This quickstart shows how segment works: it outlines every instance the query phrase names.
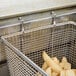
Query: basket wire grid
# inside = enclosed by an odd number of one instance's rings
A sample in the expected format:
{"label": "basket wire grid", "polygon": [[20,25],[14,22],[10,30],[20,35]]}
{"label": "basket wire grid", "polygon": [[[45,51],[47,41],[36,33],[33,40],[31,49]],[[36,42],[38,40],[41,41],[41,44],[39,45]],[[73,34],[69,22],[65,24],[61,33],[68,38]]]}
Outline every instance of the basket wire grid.
{"label": "basket wire grid", "polygon": [[74,24],[70,22],[66,23],[62,23],[58,24],[55,26],[50,25],[44,26],[29,30],[25,31],[24,32],[24,33],[21,32],[14,34],[2,37],[3,41],[4,41],[5,45],[6,54],[9,68],[11,76],[37,76],[37,74],[38,72],[42,74],[42,76],[47,76],[47,74],[39,67],[41,67],[43,63],[42,52],[45,51],[47,52],[49,56],[54,57],[56,57],[60,59],[60,61],[63,56],[67,57],[68,61],[72,64],[72,68],[76,68],[76,26],[75,22]]}

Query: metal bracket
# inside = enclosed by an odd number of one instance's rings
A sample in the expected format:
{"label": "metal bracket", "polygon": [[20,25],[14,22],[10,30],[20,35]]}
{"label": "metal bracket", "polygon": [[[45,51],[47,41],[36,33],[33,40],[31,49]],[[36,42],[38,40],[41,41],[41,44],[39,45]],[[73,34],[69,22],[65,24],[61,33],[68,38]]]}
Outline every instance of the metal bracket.
{"label": "metal bracket", "polygon": [[55,18],[56,20],[56,13],[53,11],[50,13],[52,17],[52,24],[55,25],[56,23]]}
{"label": "metal bracket", "polygon": [[20,18],[19,16],[18,20],[20,21],[20,31],[24,32],[24,21],[21,16]]}

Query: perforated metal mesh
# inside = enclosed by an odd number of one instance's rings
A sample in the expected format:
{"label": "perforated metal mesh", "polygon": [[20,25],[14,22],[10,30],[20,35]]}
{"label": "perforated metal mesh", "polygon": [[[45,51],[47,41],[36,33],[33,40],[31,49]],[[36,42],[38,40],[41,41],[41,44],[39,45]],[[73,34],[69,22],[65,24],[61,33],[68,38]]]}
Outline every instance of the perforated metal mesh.
{"label": "perforated metal mesh", "polygon": [[[11,26],[3,28],[0,27],[0,37],[3,36],[8,34],[13,33],[20,31],[19,26],[12,26],[10,27]],[[1,37],[0,39],[0,62],[7,60],[6,59],[6,57],[4,45],[1,39]]]}
{"label": "perforated metal mesh", "polygon": [[[5,51],[7,51],[6,55],[7,53],[7,60],[9,60],[8,63],[10,71],[11,76],[36,76],[37,72],[38,71],[34,70],[35,69],[28,64],[26,64],[28,63],[24,61],[15,54],[12,50],[7,47],[6,46],[7,50]],[[9,54],[8,55],[8,53],[9,53]]]}
{"label": "perforated metal mesh", "polygon": [[[52,57],[53,56],[55,56],[60,59],[64,56],[67,57],[68,61],[72,64],[72,68],[76,68],[76,25],[68,23],[69,24],[64,24],[58,25],[54,27],[53,27],[50,25],[49,25],[46,27],[41,27],[40,29],[40,27],[34,30],[23,33],[24,34],[16,35],[14,37],[14,35],[7,38],[6,38],[9,43],[10,43],[19,50],[25,55],[29,58],[40,67],[41,67],[43,63],[42,52],[45,51]],[[19,56],[15,54],[15,52],[7,46],[5,47],[7,47],[6,50],[8,63],[11,75],[12,76],[35,76],[37,72],[38,71],[34,69],[34,66],[30,66],[29,63],[28,63],[19,57]]]}

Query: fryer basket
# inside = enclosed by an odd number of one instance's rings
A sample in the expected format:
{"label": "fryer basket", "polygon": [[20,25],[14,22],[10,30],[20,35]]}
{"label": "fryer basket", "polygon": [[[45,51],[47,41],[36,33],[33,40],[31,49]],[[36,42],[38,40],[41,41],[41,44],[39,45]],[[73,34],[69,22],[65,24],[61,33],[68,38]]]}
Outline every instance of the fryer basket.
{"label": "fryer basket", "polygon": [[60,61],[62,57],[65,56],[72,65],[72,68],[76,68],[76,24],[73,22],[66,22],[64,23],[56,24],[56,26],[52,25],[43,26],[29,30],[22,32],[15,33],[10,35],[4,36],[3,35],[2,39],[5,45],[6,54],[9,68],[10,72],[10,75],[13,76],[37,76],[37,74],[38,72],[42,74],[42,76],[47,76],[47,75],[41,68],[41,67],[43,63],[42,52],[45,51],[47,52],[49,56],[54,57],[56,57],[60,59]]}

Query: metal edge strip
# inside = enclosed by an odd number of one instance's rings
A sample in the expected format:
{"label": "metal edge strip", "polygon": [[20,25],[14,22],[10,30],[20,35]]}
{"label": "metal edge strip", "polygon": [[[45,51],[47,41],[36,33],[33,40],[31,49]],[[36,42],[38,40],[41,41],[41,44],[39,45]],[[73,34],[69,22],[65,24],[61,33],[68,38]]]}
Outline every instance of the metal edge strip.
{"label": "metal edge strip", "polygon": [[26,12],[24,12],[16,14],[13,14],[8,16],[4,16],[0,17],[0,20],[9,18],[18,17],[26,15],[34,14],[43,12],[55,10],[67,8],[71,7],[75,7],[76,6],[76,2],[75,4],[68,5],[61,7],[52,8],[48,8],[44,9],[46,8],[39,10],[37,10],[24,13]]}
{"label": "metal edge strip", "polygon": [[68,21],[68,22],[59,23],[55,25],[49,25],[43,26],[36,28],[24,31],[24,32],[23,31],[14,33],[12,34],[6,35],[1,37],[6,38],[8,38],[13,36],[22,35],[20,34],[24,33],[28,33],[36,31],[43,29],[50,28],[58,26],[62,26],[68,24],[72,24],[76,25],[76,23],[72,21]]}

